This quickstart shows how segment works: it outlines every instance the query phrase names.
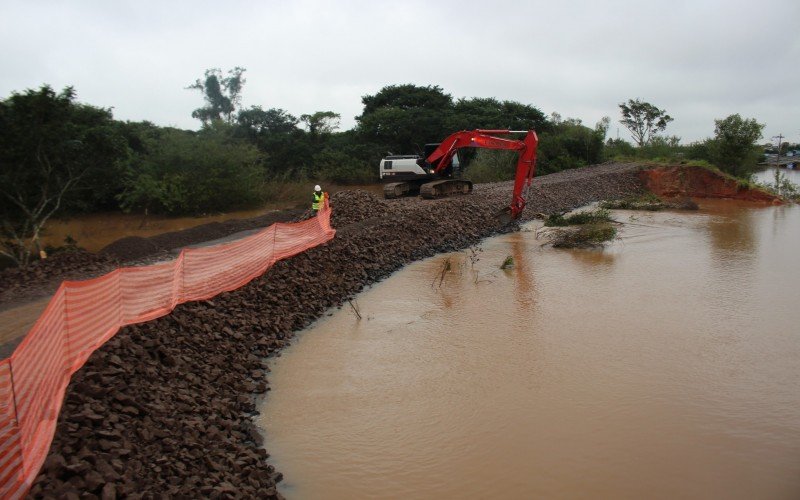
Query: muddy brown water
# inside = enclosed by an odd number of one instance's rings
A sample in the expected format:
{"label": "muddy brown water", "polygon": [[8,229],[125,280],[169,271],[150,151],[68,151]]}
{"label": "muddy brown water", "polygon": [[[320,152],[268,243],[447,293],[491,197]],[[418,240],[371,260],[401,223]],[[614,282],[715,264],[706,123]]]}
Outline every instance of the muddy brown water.
{"label": "muddy brown water", "polygon": [[[221,222],[233,219],[245,219],[259,216],[271,210],[277,210],[294,207],[296,204],[288,202],[281,204],[269,204],[257,209],[236,211],[200,217],[184,217],[146,216],[133,214],[111,213],[82,215],[63,220],[54,220],[49,223],[42,238],[43,245],[62,246],[68,236],[77,241],[78,245],[92,252],[96,252],[113,242],[128,236],[150,237],[163,233],[187,229],[211,222]],[[382,185],[342,186],[324,186],[331,194],[342,189],[361,189],[382,195]],[[311,196],[309,189],[309,201]]]}
{"label": "muddy brown water", "polygon": [[[443,255],[413,264],[357,296],[361,319],[348,306],[319,321],[272,363],[271,390],[259,416],[275,466],[284,474],[283,494],[294,498],[800,498],[800,265],[800,206],[757,207],[744,202],[704,201],[700,212],[616,212],[616,219],[626,222],[619,240],[603,251],[543,249],[532,230],[485,240],[474,264],[470,251]],[[498,269],[509,254],[516,264],[510,270]],[[448,258],[452,269],[440,278]]]}

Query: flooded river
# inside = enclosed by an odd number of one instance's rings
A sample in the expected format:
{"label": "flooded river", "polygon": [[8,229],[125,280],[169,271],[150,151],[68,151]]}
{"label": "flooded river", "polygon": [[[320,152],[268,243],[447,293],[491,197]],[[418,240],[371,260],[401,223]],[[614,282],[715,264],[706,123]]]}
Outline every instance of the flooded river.
{"label": "flooded river", "polygon": [[[623,223],[618,240],[602,251],[543,248],[533,229],[485,240],[475,259],[471,251],[442,255],[411,265],[358,296],[361,321],[348,306],[319,321],[272,363],[271,387],[261,418],[273,462],[285,477],[281,491],[290,498],[800,498],[800,206],[763,207],[731,201],[702,201],[700,212],[614,212]],[[516,265],[505,271],[498,267],[510,255]]]}

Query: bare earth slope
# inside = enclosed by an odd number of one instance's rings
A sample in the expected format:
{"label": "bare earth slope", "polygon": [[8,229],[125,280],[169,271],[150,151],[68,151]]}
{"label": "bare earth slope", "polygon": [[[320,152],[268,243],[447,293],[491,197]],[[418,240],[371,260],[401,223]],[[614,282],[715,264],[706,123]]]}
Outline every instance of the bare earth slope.
{"label": "bare earth slope", "polygon": [[[363,191],[343,191],[332,196],[333,222],[338,232],[333,241],[275,265],[267,273],[242,288],[207,301],[181,305],[170,315],[147,323],[126,327],[93,355],[70,383],[48,458],[31,492],[31,497],[68,497],[89,493],[106,498],[122,495],[134,497],[177,496],[278,498],[275,484],[281,477],[270,464],[252,420],[257,395],[267,391],[266,358],[279,353],[296,332],[367,285],[383,279],[407,263],[445,251],[465,248],[495,233],[514,230],[515,226],[502,226],[493,215],[511,201],[511,183],[477,185],[473,195],[434,201],[415,199],[381,200]],[[642,190],[636,165],[613,164],[568,171],[536,179],[524,217],[574,208],[601,199],[625,196]]]}

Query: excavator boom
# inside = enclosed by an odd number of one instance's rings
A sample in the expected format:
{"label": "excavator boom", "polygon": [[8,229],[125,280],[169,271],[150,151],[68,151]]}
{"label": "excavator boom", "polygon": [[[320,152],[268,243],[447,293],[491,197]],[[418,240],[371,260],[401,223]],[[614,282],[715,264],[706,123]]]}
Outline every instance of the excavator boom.
{"label": "excavator boom", "polygon": [[[434,173],[440,173],[450,165],[454,157],[459,149],[469,147],[495,149],[514,150],[519,152],[511,205],[507,209],[512,219],[518,219],[525,207],[527,195],[535,170],[536,151],[538,144],[538,137],[534,131],[488,130],[479,129],[471,131],[461,131],[450,135],[425,159],[434,169]],[[516,134],[524,132],[525,136],[521,141],[494,136]]]}

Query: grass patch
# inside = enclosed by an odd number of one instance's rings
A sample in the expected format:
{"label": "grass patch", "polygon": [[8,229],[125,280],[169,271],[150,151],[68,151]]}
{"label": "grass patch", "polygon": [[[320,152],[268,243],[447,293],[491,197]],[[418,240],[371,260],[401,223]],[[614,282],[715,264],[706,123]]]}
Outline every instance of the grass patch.
{"label": "grass patch", "polygon": [[507,256],[499,268],[504,270],[510,268],[514,266],[514,260],[512,256]]}
{"label": "grass patch", "polygon": [[600,246],[605,242],[609,241],[616,237],[617,229],[608,222],[598,222],[578,226],[578,227],[560,231],[556,234],[550,242],[554,248],[587,248]]}
{"label": "grass patch", "polygon": [[612,224],[613,220],[610,211],[604,207],[599,209],[582,211],[566,216],[562,214],[551,214],[546,220],[544,225],[551,229],[540,232],[548,238],[547,243],[556,248],[587,248],[600,246],[616,237],[617,230]]}

